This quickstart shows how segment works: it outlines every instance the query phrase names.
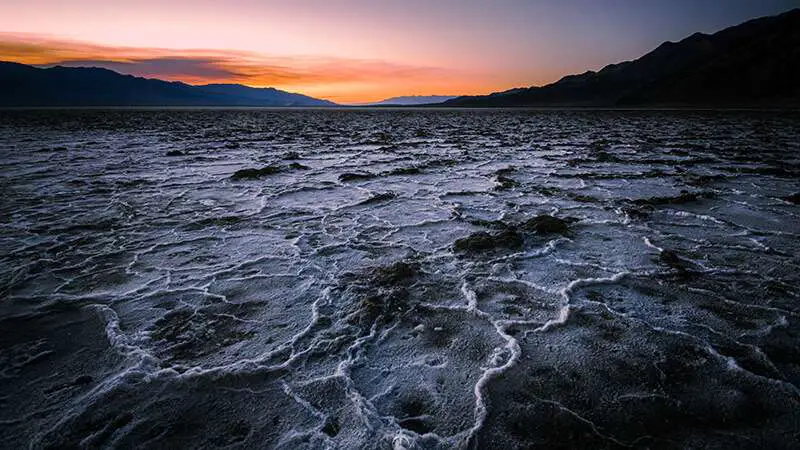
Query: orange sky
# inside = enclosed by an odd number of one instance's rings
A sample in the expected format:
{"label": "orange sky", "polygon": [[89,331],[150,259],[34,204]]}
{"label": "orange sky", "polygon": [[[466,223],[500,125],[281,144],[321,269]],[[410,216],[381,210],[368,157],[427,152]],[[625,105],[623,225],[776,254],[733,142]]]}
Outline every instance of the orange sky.
{"label": "orange sky", "polygon": [[259,87],[273,87],[345,103],[371,101],[398,95],[440,93],[451,94],[488,92],[499,84],[486,82],[492,78],[458,69],[389,62],[381,60],[323,56],[270,56],[254,52],[206,49],[179,49],[108,46],[31,34],[0,33],[0,59],[34,65],[46,65],[99,66],[129,74],[197,84],[216,83],[238,83]]}
{"label": "orange sky", "polygon": [[399,1],[383,0],[143,0],[133,1],[91,0],[0,0],[0,60],[42,65],[103,66],[124,73],[193,83],[230,82],[262,87],[269,86],[344,103],[368,102],[399,95],[450,95],[479,94],[551,82],[567,74],[600,68],[606,64],[637,57],[666,40],[677,40],[696,31],[712,31],[758,15],[772,14],[785,10],[792,0],[737,0],[698,2],[691,0],[410,0]]}

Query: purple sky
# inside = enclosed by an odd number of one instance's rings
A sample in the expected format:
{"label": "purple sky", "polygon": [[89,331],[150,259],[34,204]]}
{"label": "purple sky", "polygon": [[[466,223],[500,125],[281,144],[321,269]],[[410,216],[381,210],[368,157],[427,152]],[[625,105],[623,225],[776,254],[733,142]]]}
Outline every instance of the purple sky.
{"label": "purple sky", "polygon": [[0,59],[40,64],[98,65],[133,74],[181,80],[194,83],[228,81],[293,90],[340,101],[368,101],[398,95],[429,94],[477,94],[551,82],[567,74],[600,69],[607,64],[638,57],[667,40],[678,40],[698,31],[710,33],[755,17],[779,13],[800,6],[800,0],[416,0],[390,1],[372,0],[282,1],[272,0],[188,1],[28,0],[0,2]]}

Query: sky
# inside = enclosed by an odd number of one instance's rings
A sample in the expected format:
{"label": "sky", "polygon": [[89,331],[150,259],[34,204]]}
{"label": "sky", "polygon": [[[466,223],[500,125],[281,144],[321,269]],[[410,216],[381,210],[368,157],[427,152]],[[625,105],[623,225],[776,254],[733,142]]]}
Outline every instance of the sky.
{"label": "sky", "polygon": [[45,66],[57,65],[105,67],[122,73],[199,84],[224,82],[282,89],[345,103],[363,103],[401,95],[460,95],[485,94],[517,87],[547,84],[569,74],[599,69],[604,65],[637,58],[665,41],[677,41],[697,31],[711,33],[758,16],[773,15],[800,6],[800,0],[303,0],[117,0],[0,0],[0,60]]}

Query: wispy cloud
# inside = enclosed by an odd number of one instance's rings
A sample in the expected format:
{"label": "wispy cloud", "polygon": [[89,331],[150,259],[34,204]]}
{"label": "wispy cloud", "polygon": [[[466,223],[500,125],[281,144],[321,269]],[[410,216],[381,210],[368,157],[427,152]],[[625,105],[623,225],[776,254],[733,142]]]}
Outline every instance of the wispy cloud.
{"label": "wispy cloud", "polygon": [[[284,89],[303,91],[336,99],[361,100],[361,96],[399,84],[419,87],[428,84],[440,85],[442,81],[457,76],[454,70],[397,63],[387,61],[316,56],[274,56],[248,52],[223,50],[143,48],[107,46],[32,34],[0,33],[0,59],[42,66],[56,65],[101,67],[132,75],[182,81],[194,84],[225,82],[241,83],[253,86],[272,86]],[[355,94],[354,89],[360,89],[360,94]]]}
{"label": "wispy cloud", "polygon": [[180,57],[162,57],[158,58],[140,59],[130,61],[84,60],[68,60],[55,62],[55,64],[71,67],[101,67],[123,73],[139,76],[155,76],[159,78],[179,79],[186,80],[229,79],[240,76],[236,72],[217,65],[214,61],[202,58]]}

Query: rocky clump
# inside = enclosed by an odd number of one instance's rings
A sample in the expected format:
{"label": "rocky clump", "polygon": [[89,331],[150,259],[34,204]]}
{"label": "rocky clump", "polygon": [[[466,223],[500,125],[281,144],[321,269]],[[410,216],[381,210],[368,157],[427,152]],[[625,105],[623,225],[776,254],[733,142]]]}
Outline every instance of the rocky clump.
{"label": "rocky clump", "polygon": [[375,268],[372,274],[372,280],[379,285],[391,285],[410,280],[416,276],[420,269],[419,265],[415,263],[408,263],[403,261],[399,261],[389,266]]}
{"label": "rocky clump", "polygon": [[511,189],[519,185],[517,181],[508,176],[510,174],[515,172],[517,168],[511,166],[504,168],[500,169],[494,172],[495,180],[497,184],[494,189],[499,191],[500,190],[506,190]]}
{"label": "rocky clump", "polygon": [[530,219],[520,225],[518,229],[528,232],[534,232],[539,234],[556,233],[564,234],[569,231],[569,224],[575,221],[577,219],[570,218],[562,219],[547,215],[541,215]]}
{"label": "rocky clump", "polygon": [[324,433],[330,437],[335,437],[339,432],[341,428],[338,420],[334,417],[328,417],[325,421],[322,430]]}
{"label": "rocky clump", "polygon": [[621,210],[628,218],[638,220],[642,220],[648,218],[650,214],[655,209],[649,205],[645,205],[637,206],[629,205],[621,208]]}
{"label": "rocky clump", "polygon": [[420,138],[427,138],[432,136],[432,134],[428,131],[424,129],[416,129],[414,133],[414,136]]}
{"label": "rocky clump", "polygon": [[163,345],[159,346],[159,357],[169,361],[192,361],[247,339],[253,338],[255,334],[240,318],[249,317],[259,306],[255,303],[236,304],[228,303],[221,303],[205,306],[197,310],[187,307],[178,308],[170,311],[156,321],[150,331],[150,335],[156,342],[161,341]]}
{"label": "rocky clump", "polygon": [[567,197],[574,201],[586,203],[600,203],[602,200],[596,197],[588,195],[573,193],[575,192],[568,192]]}
{"label": "rocky clump", "polygon": [[606,151],[600,150],[593,153],[593,156],[596,162],[615,162],[619,161],[619,159]]}
{"label": "rocky clump", "polygon": [[540,194],[549,197],[559,195],[562,191],[561,189],[557,187],[537,186],[533,189]]}
{"label": "rocky clump", "polygon": [[666,249],[660,252],[659,258],[659,262],[675,270],[679,276],[684,277],[688,276],[688,272],[686,262],[673,250]]}
{"label": "rocky clump", "polygon": [[633,205],[644,206],[673,205],[684,204],[697,201],[704,198],[712,198],[714,193],[706,192],[695,193],[682,190],[679,195],[675,196],[654,197],[632,200]]}
{"label": "rocky clump", "polygon": [[47,148],[43,148],[38,152],[61,152],[66,151],[69,149],[65,146],[56,146],[58,147]]}
{"label": "rocky clump", "polygon": [[671,205],[680,205],[695,202],[704,199],[712,198],[715,195],[711,192],[690,192],[683,189],[678,196],[670,196],[652,197],[632,200],[626,205],[621,207],[621,211],[629,217],[633,219],[644,219],[649,217],[650,213],[654,211],[656,206]]}
{"label": "rocky clump", "polygon": [[288,152],[282,156],[282,159],[287,160],[294,160],[301,159],[301,157],[299,153],[293,151],[289,152]]}
{"label": "rocky clump", "polygon": [[271,165],[258,169],[252,168],[237,170],[230,178],[235,181],[242,180],[253,180],[258,179],[263,177],[281,172],[281,168],[275,165]]}
{"label": "rocky clump", "polygon": [[[474,233],[465,238],[459,239],[454,243],[454,251],[462,253],[473,253],[489,251],[495,249],[520,249],[524,243],[524,234],[528,233],[537,234],[566,234],[569,230],[569,225],[578,220],[574,218],[557,218],[546,214],[534,217],[518,224],[509,225],[502,222],[494,221],[490,222],[484,221],[480,223],[485,226],[504,227],[502,231],[492,234],[483,231]],[[478,224],[474,220],[472,224]]]}
{"label": "rocky clump", "polygon": [[266,176],[280,173],[286,169],[293,170],[309,170],[310,168],[304,165],[294,162],[285,167],[282,167],[278,165],[270,165],[259,169],[251,168],[239,170],[234,173],[231,177],[232,180],[252,180],[261,178]]}
{"label": "rocky clump", "polygon": [[397,197],[397,194],[393,192],[387,192],[383,193],[377,194],[359,203],[361,205],[368,205],[385,202],[389,201]]}
{"label": "rocky clump", "polygon": [[343,182],[354,181],[365,180],[370,179],[375,177],[375,175],[370,173],[344,173],[339,176],[339,181]]}
{"label": "rocky clump", "polygon": [[408,288],[420,274],[420,268],[418,264],[401,261],[388,266],[379,267],[372,270],[359,282],[353,284],[355,290],[361,298],[356,307],[349,315],[348,322],[368,326],[378,321],[390,321],[399,315],[410,309]]}
{"label": "rocky clump", "polygon": [[507,190],[516,187],[519,183],[513,179],[509,177],[502,175],[498,175],[495,179],[497,184],[494,189],[497,190]]}
{"label": "rocky clump", "polygon": [[421,169],[417,167],[408,167],[404,168],[398,168],[385,172],[386,175],[413,175],[421,173]]}
{"label": "rocky clump", "polygon": [[516,230],[508,229],[495,234],[490,234],[486,232],[476,232],[467,237],[455,241],[454,246],[454,251],[465,253],[470,253],[483,252],[499,248],[514,249],[518,249],[522,247],[523,243],[523,237]]}
{"label": "rocky clump", "polygon": [[516,167],[512,166],[509,166],[504,168],[496,170],[494,174],[498,176],[504,175],[508,175],[517,171]]}

